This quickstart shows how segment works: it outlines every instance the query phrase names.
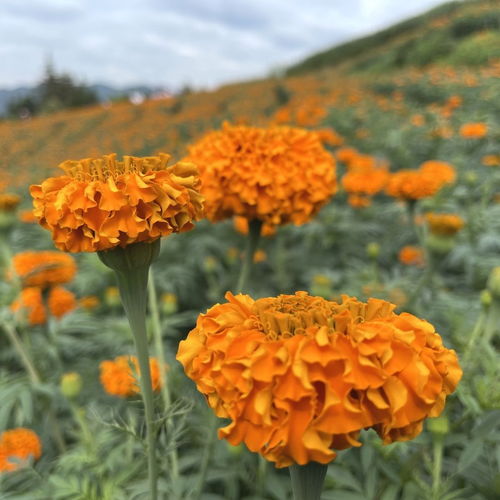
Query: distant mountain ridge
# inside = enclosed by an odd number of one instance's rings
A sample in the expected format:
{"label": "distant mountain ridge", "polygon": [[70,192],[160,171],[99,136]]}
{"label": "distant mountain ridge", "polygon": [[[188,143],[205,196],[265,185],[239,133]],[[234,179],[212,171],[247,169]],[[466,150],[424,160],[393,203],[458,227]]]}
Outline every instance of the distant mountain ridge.
{"label": "distant mountain ridge", "polygon": [[[105,102],[119,97],[125,95],[130,95],[137,92],[146,95],[158,92],[165,91],[164,87],[156,86],[138,85],[140,86],[130,86],[122,88],[118,88],[103,84],[94,84],[87,87],[96,93],[100,102]],[[23,98],[29,95],[36,90],[36,86],[29,87],[24,86],[12,89],[0,89],[0,116],[4,115],[7,109],[8,104],[13,100]]]}

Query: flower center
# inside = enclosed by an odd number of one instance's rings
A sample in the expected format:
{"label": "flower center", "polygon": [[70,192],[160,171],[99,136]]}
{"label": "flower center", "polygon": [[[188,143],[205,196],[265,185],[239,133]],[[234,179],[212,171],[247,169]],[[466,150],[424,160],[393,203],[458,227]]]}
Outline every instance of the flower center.
{"label": "flower center", "polygon": [[317,327],[324,326],[333,327],[333,316],[335,304],[320,297],[311,297],[305,292],[298,292],[293,296],[282,295],[275,298],[258,299],[253,305],[253,311],[258,320],[259,326],[266,335],[269,340],[276,340],[280,338],[287,338],[296,335],[308,335],[307,329],[312,326]]}
{"label": "flower center", "polygon": [[124,156],[122,161],[118,161],[115,154],[104,155],[102,158],[89,158],[76,161],[70,160],[61,163],[60,166],[68,175],[78,181],[105,181],[110,177],[114,179],[121,175],[132,173],[144,174],[148,172],[162,170],[167,168],[167,164],[170,158],[169,154],[160,153],[159,156],[143,157]]}

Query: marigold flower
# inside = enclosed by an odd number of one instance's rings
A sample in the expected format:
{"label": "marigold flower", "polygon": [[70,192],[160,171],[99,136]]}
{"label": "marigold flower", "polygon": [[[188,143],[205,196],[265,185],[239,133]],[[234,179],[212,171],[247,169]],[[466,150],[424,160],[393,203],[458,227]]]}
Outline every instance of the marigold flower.
{"label": "marigold flower", "polygon": [[36,216],[34,215],[33,210],[23,210],[19,212],[19,220],[24,223],[30,224],[32,223],[36,223],[38,220]]}
{"label": "marigold flower", "polygon": [[[12,311],[16,312],[22,309],[26,314],[29,325],[36,325],[45,324],[47,317],[46,308],[43,300],[42,291],[39,287],[27,287],[22,290],[18,298],[10,306]],[[50,312],[55,318],[60,318],[71,311],[76,307],[76,300],[73,293],[59,286],[49,289],[47,299],[47,303]]]}
{"label": "marigold flower", "polygon": [[449,164],[445,162],[435,161],[429,161],[422,164],[418,170],[401,170],[390,175],[386,189],[386,192],[391,196],[407,200],[416,200],[432,196],[437,193],[440,189],[446,185],[454,182],[456,175],[454,168]]}
{"label": "marigold flower", "polygon": [[488,132],[488,127],[486,123],[480,122],[474,123],[467,123],[462,125],[459,130],[459,134],[464,138],[474,139],[478,139],[482,138],[486,136]]}
{"label": "marigold flower", "polygon": [[423,266],[425,261],[424,260],[424,253],[421,247],[413,246],[409,245],[402,248],[399,252],[398,257],[400,262],[405,265],[412,266]]}
{"label": "marigold flower", "polygon": [[342,178],[342,184],[345,190],[350,194],[364,195],[371,196],[383,190],[389,179],[389,172],[384,168],[368,167],[370,168],[354,168],[349,170]]}
{"label": "marigold flower", "polygon": [[483,165],[488,166],[500,166],[500,154],[489,154],[491,155],[486,155],[482,157],[481,161]]}
{"label": "marigold flower", "polygon": [[117,161],[115,153],[98,158],[91,158],[78,161],[65,161],[59,165],[68,175],[47,179],[40,185],[31,186],[30,191],[34,201],[34,213],[43,227],[50,230],[55,244],[61,250],[72,252],[88,252],[106,250],[119,246],[124,247],[135,242],[150,242],[171,233],[187,231],[193,227],[193,221],[201,217],[202,199],[198,191],[199,183],[196,166],[190,163],[182,162],[166,167],[170,155],[163,154],[153,157],[140,157],[124,156],[123,161]]}
{"label": "marigold flower", "polygon": [[[100,380],[105,390],[108,394],[126,398],[140,393],[140,388],[138,380],[136,376],[140,376],[140,370],[138,361],[136,356],[130,356],[126,355],[117,357],[113,360],[109,360],[103,361],[100,365]],[[158,361],[154,358],[150,358],[149,364],[151,375],[152,387],[154,391],[159,391],[161,387],[161,382]]]}
{"label": "marigold flower", "polygon": [[77,269],[75,261],[70,255],[54,251],[27,251],[16,254],[13,258],[12,262],[14,270],[21,280],[23,285],[31,287],[35,286],[44,288],[69,282],[74,278]]}
{"label": "marigold flower", "polygon": [[3,432],[0,436],[0,473],[17,470],[23,463],[31,458],[35,460],[41,458],[42,446],[39,437],[31,430],[23,428],[18,428]]}
{"label": "marigold flower", "polygon": [[339,148],[335,153],[336,158],[343,163],[344,163],[349,166],[354,159],[356,157],[360,154],[359,153],[355,148],[346,146],[346,147]]}
{"label": "marigold flower", "polygon": [[371,199],[369,196],[365,196],[356,194],[353,194],[348,196],[348,204],[355,208],[365,208],[371,205]]}
{"label": "marigold flower", "polygon": [[73,293],[59,286],[53,288],[49,291],[48,298],[48,304],[50,313],[55,317],[59,319],[71,311],[75,309],[77,304],[75,296]]}
{"label": "marigold flower", "polygon": [[16,194],[8,193],[0,193],[0,212],[12,212],[16,209],[22,199]]}
{"label": "marigold flower", "polygon": [[189,148],[189,154],[186,160],[195,162],[200,166],[201,190],[206,199],[206,214],[211,221],[219,221],[232,216],[243,216],[250,220],[257,219],[272,225],[291,223],[300,225],[311,219],[336,191],[334,159],[323,147],[316,133],[297,128],[276,126],[265,129],[245,126],[233,126],[226,123],[222,130],[211,132]]}
{"label": "marigold flower", "polygon": [[344,142],[344,138],[341,136],[333,129],[327,128],[329,129],[324,129],[316,130],[316,133],[322,143],[327,144],[334,147],[341,146]]}
{"label": "marigold flower", "polygon": [[430,233],[438,235],[451,236],[455,234],[462,229],[464,225],[464,221],[459,215],[455,214],[449,214],[427,213],[425,217],[430,229]]}
{"label": "marigold flower", "polygon": [[84,309],[90,311],[94,309],[99,306],[100,302],[99,297],[98,297],[94,295],[91,295],[80,298],[78,302],[78,305]]}
{"label": "marigold flower", "polygon": [[393,312],[394,305],[379,299],[369,299],[366,304],[345,295],[339,304],[299,291],[295,294],[254,300],[247,295],[226,295],[227,303],[217,304],[199,317],[196,326],[180,344],[177,358],[219,417],[231,419],[230,424],[219,430],[219,435],[235,446],[243,441],[251,451],[258,452],[281,467],[313,461],[326,464],[336,457],[335,450],[361,445],[357,438],[362,429],[373,428],[386,443],[413,438],[421,431],[424,419],[441,414],[447,395],[453,392],[462,374],[455,352],[444,348],[432,325],[408,313],[398,315]]}

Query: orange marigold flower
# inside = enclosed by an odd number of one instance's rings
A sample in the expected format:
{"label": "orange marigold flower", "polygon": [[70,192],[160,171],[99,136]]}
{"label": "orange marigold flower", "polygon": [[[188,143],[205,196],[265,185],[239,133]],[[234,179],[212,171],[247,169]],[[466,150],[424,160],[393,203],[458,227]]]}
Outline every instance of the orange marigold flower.
{"label": "orange marigold flower", "polygon": [[[42,295],[42,290],[38,287],[27,287],[22,290],[19,296],[11,305],[11,310],[15,312],[24,309],[29,325],[35,325],[45,324],[47,318],[46,309]],[[50,313],[56,318],[60,318],[71,311],[76,307],[76,300],[73,293],[59,286],[50,289],[48,294],[47,301]]]}
{"label": "orange marigold flower", "polygon": [[500,154],[489,154],[491,155],[487,155],[483,156],[481,161],[483,165],[488,166],[500,166]]}
{"label": "orange marigold flower", "polygon": [[35,286],[43,288],[55,285],[66,283],[73,279],[77,270],[75,260],[69,255],[61,252],[51,251],[27,251],[16,254],[13,258],[12,261],[14,271],[20,278],[23,285],[31,287]]}
{"label": "orange marigold flower", "polygon": [[218,221],[236,215],[245,217],[250,220],[257,219],[272,225],[291,223],[299,225],[311,219],[336,191],[335,160],[323,147],[316,133],[297,128],[276,126],[265,129],[245,126],[233,126],[226,123],[220,131],[211,132],[189,148],[189,154],[186,160],[200,164],[201,190],[206,199],[206,214],[211,221]]}
{"label": "orange marigold flower", "polygon": [[198,191],[199,183],[196,166],[190,163],[180,162],[168,167],[169,155],[163,154],[153,157],[140,157],[124,156],[123,161],[117,161],[115,153],[98,158],[91,158],[78,161],[65,161],[59,165],[67,175],[47,179],[40,185],[31,186],[30,191],[34,201],[34,212],[42,226],[51,231],[55,245],[62,250],[72,252],[88,252],[105,250],[138,242],[150,242],[175,232],[187,231],[193,227],[193,222],[202,216],[202,198]]}
{"label": "orange marigold flower", "polygon": [[455,234],[462,229],[464,225],[464,221],[459,215],[455,214],[449,214],[427,213],[425,217],[430,229],[431,233],[439,235],[446,235],[450,236]]}
{"label": "orange marigold flower", "polygon": [[335,155],[338,160],[347,165],[350,165],[353,160],[359,155],[358,151],[355,148],[351,147],[343,147],[337,150],[336,149]]}
{"label": "orange marigold flower", "polygon": [[59,319],[76,308],[77,302],[74,294],[60,286],[58,286],[51,289],[48,295],[48,304],[50,313],[55,317]]}
{"label": "orange marigold flower", "polygon": [[390,175],[386,189],[386,192],[391,196],[407,200],[416,200],[432,196],[438,192],[443,186],[454,182],[456,175],[454,168],[449,164],[445,162],[435,161],[429,161],[422,164],[418,170],[401,170]]}
{"label": "orange marigold flower", "polygon": [[[140,376],[140,370],[137,357],[125,355],[117,357],[113,360],[107,360],[100,363],[100,380],[106,392],[111,395],[122,397],[129,397],[140,393],[140,389],[139,382],[136,376]],[[153,391],[159,391],[161,387],[161,381],[158,361],[154,358],[150,358],[150,368],[152,385]]]}
{"label": "orange marigold flower", "polygon": [[7,193],[0,193],[0,211],[5,212],[12,212],[16,209],[22,199],[17,194]]}
{"label": "orange marigold flower", "polygon": [[3,432],[0,436],[0,473],[17,470],[22,464],[31,458],[35,460],[41,458],[42,446],[39,437],[31,430],[23,428],[18,428]]}
{"label": "orange marigold flower", "polygon": [[24,310],[30,325],[35,325],[44,324],[46,320],[46,313],[42,298],[42,292],[40,288],[36,287],[27,287],[22,290],[19,296],[11,305],[11,310],[16,312],[22,309]]}
{"label": "orange marigold flower", "polygon": [[366,195],[371,196],[383,190],[389,179],[389,172],[384,168],[377,168],[373,167],[363,168],[354,168],[349,169],[342,179],[342,185],[347,192],[351,194]]}
{"label": "orange marigold flower", "polygon": [[36,216],[34,215],[33,210],[21,210],[19,214],[19,219],[21,222],[28,223],[36,223],[38,220]]}
{"label": "orange marigold flower", "polygon": [[336,147],[337,146],[341,146],[344,142],[344,138],[337,133],[334,129],[329,128],[325,129],[316,130],[316,134],[317,134],[321,142],[328,145]]}
{"label": "orange marigold flower", "polygon": [[398,257],[400,262],[405,265],[412,266],[423,266],[425,261],[424,260],[424,253],[421,247],[413,246],[409,245],[402,248],[399,252]]}
{"label": "orange marigold flower", "polygon": [[432,325],[408,313],[398,315],[393,312],[394,305],[379,299],[369,299],[366,304],[345,295],[340,304],[299,291],[295,294],[254,300],[247,295],[226,294],[227,303],[217,304],[199,317],[196,326],[180,344],[177,358],[219,417],[231,419],[230,424],[219,430],[219,435],[235,446],[243,441],[251,451],[258,452],[280,467],[311,462],[328,463],[336,457],[335,450],[362,445],[357,439],[362,429],[373,428],[386,443],[413,438],[421,431],[424,419],[441,414],[447,395],[454,391],[462,375],[455,352],[445,348]]}
{"label": "orange marigold flower", "polygon": [[89,295],[91,296],[86,296],[79,299],[78,304],[81,307],[86,310],[90,311],[94,309],[99,306],[100,302],[99,297],[98,297],[94,295]]}
{"label": "orange marigold flower", "polygon": [[459,130],[459,134],[464,138],[478,139],[482,138],[486,136],[488,132],[488,127],[486,123],[482,122],[478,122],[476,123],[467,123],[461,126]]}
{"label": "orange marigold flower", "polygon": [[[242,234],[247,235],[249,231],[249,222],[247,218],[242,216],[235,216],[233,220],[234,226],[237,231]],[[276,234],[276,226],[268,223],[264,223],[261,230],[261,236],[272,236]]]}

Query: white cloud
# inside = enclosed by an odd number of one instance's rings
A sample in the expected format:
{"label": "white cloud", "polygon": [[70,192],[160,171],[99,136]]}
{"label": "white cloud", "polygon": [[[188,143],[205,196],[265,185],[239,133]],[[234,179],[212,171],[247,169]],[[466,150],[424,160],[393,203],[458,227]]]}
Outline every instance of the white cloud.
{"label": "white cloud", "polygon": [[212,86],[228,81],[264,75],[274,66],[287,64],[352,37],[372,31],[437,4],[440,0],[422,0],[404,3],[398,0],[311,0],[307,3],[299,0],[114,0],[0,0],[0,52],[2,60],[0,87],[13,87],[20,84],[33,83],[39,80],[45,57],[51,56],[58,70],[66,71],[89,82],[107,82],[117,85],[141,83],[178,87],[186,83],[197,86]]}

